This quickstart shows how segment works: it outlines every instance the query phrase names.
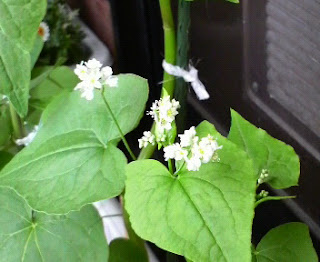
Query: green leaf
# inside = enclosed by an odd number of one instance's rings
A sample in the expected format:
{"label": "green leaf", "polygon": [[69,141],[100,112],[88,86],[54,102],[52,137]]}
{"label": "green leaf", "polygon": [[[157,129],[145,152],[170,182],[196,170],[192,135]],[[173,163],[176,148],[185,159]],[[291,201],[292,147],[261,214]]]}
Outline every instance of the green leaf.
{"label": "green leaf", "polygon": [[[80,97],[80,92],[76,91],[59,96],[50,104],[44,112],[42,119],[43,126],[41,134],[39,132],[39,137],[49,137],[54,134],[63,133],[80,129],[88,129],[93,130],[100,139],[106,143],[112,140],[119,140],[121,137],[103,101],[99,90],[95,90],[95,95],[94,100],[88,101]],[[118,87],[114,88],[106,88],[104,92],[105,97],[124,134],[131,132],[138,124],[144,112],[146,102],[148,98],[148,85],[147,80],[132,74],[122,74],[118,76]]]}
{"label": "green leaf", "polygon": [[145,251],[140,248],[132,241],[128,239],[123,239],[119,238],[114,240],[110,243],[110,253],[109,262],[148,262],[148,258],[146,255]]}
{"label": "green leaf", "polygon": [[228,138],[242,149],[246,151],[248,155],[253,161],[257,176],[258,177],[263,169],[267,169],[269,176],[267,182],[269,184],[274,188],[279,189],[286,188],[297,185],[300,173],[300,166],[299,159],[292,147],[272,137],[265,131],[254,126],[239,115],[236,111],[232,110],[231,112],[232,118],[232,124]]}
{"label": "green leaf", "polygon": [[219,152],[220,162],[203,164],[198,172],[192,172],[185,170],[179,173],[179,177],[173,177],[164,165],[154,160],[140,160],[130,163],[126,168],[127,181],[126,179],[125,207],[129,214],[132,227],[140,237],[156,244],[161,248],[186,257],[196,262],[219,261],[241,261],[246,262],[251,261],[251,233],[255,196],[255,178],[251,161],[244,152],[218,133],[210,123],[204,122],[197,127],[197,133],[200,137],[207,136],[209,132],[223,147]]}
{"label": "green leaf", "polygon": [[13,157],[13,155],[9,153],[4,151],[0,151],[0,171]]}
{"label": "green leaf", "polygon": [[71,213],[66,216],[49,216],[42,213],[32,213],[32,211],[22,198],[17,195],[14,191],[7,188],[0,188],[0,251],[1,261],[14,262],[20,261],[29,262],[40,262],[44,261],[48,262],[65,261],[71,262],[86,261],[104,262],[108,260],[108,247],[105,238],[101,219],[93,206],[86,206],[78,212]]}
{"label": "green leaf", "polygon": [[313,247],[312,241],[310,237],[308,227],[301,223],[289,223],[277,227],[269,231],[263,238],[258,245],[256,249],[255,254],[257,262],[268,262],[272,261],[291,262],[317,262],[318,260],[317,255]]}
{"label": "green leaf", "polygon": [[58,214],[80,209],[84,205],[99,200],[110,198],[118,195],[122,192],[124,185],[124,170],[126,163],[126,159],[122,152],[111,143],[107,145],[98,140],[94,132],[87,130],[79,130],[55,136],[41,143],[33,143],[16,156],[1,172],[1,184],[12,187],[24,197],[34,209],[51,213]]}
{"label": "green leaf", "polygon": [[0,93],[7,95],[16,110],[20,116],[25,116],[27,112],[29,94],[28,96],[31,68],[31,60],[30,53],[33,47],[39,25],[45,14],[46,8],[46,0],[31,0],[27,1],[23,0],[2,0],[0,3],[0,83]]}
{"label": "green leaf", "polygon": [[[25,198],[31,207],[36,210],[48,213],[61,214],[74,210],[79,210],[83,205],[116,196],[122,192],[124,187],[126,159],[122,152],[114,146],[121,136],[102,100],[101,93],[97,90],[94,100],[88,101],[80,97],[80,92],[74,91],[63,94],[56,98],[47,108],[44,112],[40,129],[34,141],[19,153],[13,159],[0,173],[0,184],[12,187]],[[124,134],[128,133],[137,126],[144,110],[148,94],[148,85],[145,79],[132,75],[119,75],[118,88],[106,88],[105,95],[113,112],[117,118]]]}
{"label": "green leaf", "polygon": [[33,83],[39,83],[30,90],[30,104],[32,107],[45,109],[46,106],[57,96],[66,90],[72,91],[76,85],[79,81],[78,77],[77,77],[69,67],[63,66],[56,68],[52,66],[48,67],[37,68],[34,73],[38,75],[33,81]]}
{"label": "green leaf", "polygon": [[44,44],[43,40],[42,39],[39,35],[37,35],[35,40],[34,45],[30,53],[31,59],[31,69],[34,68],[35,65],[43,48]]}

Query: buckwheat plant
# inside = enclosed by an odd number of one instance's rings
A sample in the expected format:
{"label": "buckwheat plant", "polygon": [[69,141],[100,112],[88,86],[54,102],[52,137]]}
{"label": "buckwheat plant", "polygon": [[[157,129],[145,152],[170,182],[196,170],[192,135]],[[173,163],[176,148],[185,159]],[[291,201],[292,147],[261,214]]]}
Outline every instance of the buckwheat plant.
{"label": "buckwheat plant", "polygon": [[[207,99],[209,95],[199,78],[197,69],[188,65],[187,55],[182,56],[187,44],[186,35],[190,1],[179,0],[178,35],[176,39],[175,28],[169,0],[159,0],[164,27],[165,49],[164,75],[161,98],[153,103],[150,111],[145,112],[149,91],[147,80],[133,74],[114,75],[111,67],[105,66],[97,59],[82,62],[73,70],[58,63],[54,66],[34,67],[46,38],[39,34],[39,26],[45,14],[46,0],[2,0],[0,4],[0,218],[0,260],[8,262],[68,261],[73,262],[137,261],[142,262],[149,261],[144,241],[151,242],[169,253],[168,258],[175,254],[182,256],[189,262],[235,262],[266,261],[289,262],[301,261],[312,262],[318,261],[307,226],[301,223],[290,223],[273,228],[258,244],[256,239],[252,240],[252,225],[256,207],[266,201],[292,198],[273,196],[274,189],[284,189],[297,185],[300,173],[299,159],[292,147],[272,137],[243,118],[235,111],[231,110],[232,121],[229,136],[223,137],[210,122],[204,121],[177,134],[181,127],[181,120],[185,114],[187,81],[193,89],[200,100]],[[106,240],[102,220],[119,215],[123,217],[128,234],[126,238]],[[94,206],[99,201],[119,197],[123,213],[101,218]],[[155,120],[149,131],[144,131],[141,139],[128,141],[126,135],[137,127],[145,113]],[[176,52],[176,40],[180,52]],[[152,159],[155,154],[159,159]]]}

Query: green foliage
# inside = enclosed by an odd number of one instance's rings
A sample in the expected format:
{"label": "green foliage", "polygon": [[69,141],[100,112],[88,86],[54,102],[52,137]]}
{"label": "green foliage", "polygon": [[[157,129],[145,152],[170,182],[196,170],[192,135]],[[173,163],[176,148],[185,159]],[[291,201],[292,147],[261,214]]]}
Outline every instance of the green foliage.
{"label": "green foliage", "polygon": [[0,170],[12,159],[13,155],[9,153],[4,151],[0,151]]}
{"label": "green foliage", "polygon": [[87,261],[104,262],[108,260],[108,247],[105,238],[101,219],[93,206],[86,206],[80,211],[61,216],[49,216],[45,214],[33,212],[23,199],[10,189],[0,187],[0,255],[2,261],[11,262],[21,261],[28,262],[38,262],[45,261],[49,262],[64,261],[72,262]]}
{"label": "green foliage", "polygon": [[140,248],[132,241],[128,239],[123,239],[119,238],[114,240],[110,243],[110,253],[109,262],[148,262],[148,258],[144,250]]}
{"label": "green foliage", "polygon": [[45,13],[46,4],[46,0],[32,0],[28,1],[20,0],[2,0],[0,3],[0,60],[0,93],[4,94],[9,97],[9,98],[19,115],[24,116],[26,115],[28,107],[28,96],[31,66],[31,60],[30,53],[33,48],[39,25]]}
{"label": "green foliage", "polygon": [[33,68],[38,59],[41,52],[43,48],[44,43],[42,39],[39,34],[36,37],[33,48],[32,49],[30,54],[31,60],[31,68]]}
{"label": "green foliage", "polygon": [[286,188],[297,185],[300,173],[300,168],[299,159],[292,147],[272,137],[263,130],[254,126],[243,118],[236,112],[232,109],[231,113],[232,117],[232,124],[228,138],[242,149],[246,151],[248,155],[253,161],[257,177],[258,178],[262,170],[266,169],[269,175],[267,182],[269,184],[274,188],[279,189]]}
{"label": "green foliage", "polygon": [[130,220],[133,228],[139,236],[154,243],[160,247],[198,262],[205,261],[251,261],[251,229],[253,217],[255,190],[255,177],[251,162],[247,157],[245,153],[219,134],[209,122],[204,122],[197,127],[197,134],[201,137],[210,134],[224,147],[219,152],[220,162],[204,164],[197,173],[184,170],[176,177],[172,176],[162,164],[154,160],[139,160],[128,164],[126,172],[127,176],[125,198],[125,206],[130,216]]}
{"label": "green foliage", "polygon": [[27,117],[27,121],[29,124],[38,125],[41,116],[43,111],[52,100],[63,92],[67,90],[72,91],[76,85],[80,81],[70,68],[63,66],[46,66],[44,67],[38,67],[34,69],[32,73],[33,79],[31,80],[30,93],[29,108],[29,112]]}
{"label": "green foliage", "polygon": [[[120,135],[102,99],[100,91],[96,91],[94,100],[88,101],[80,97],[80,92],[66,92],[55,99],[44,112],[40,129],[33,143],[17,154],[14,158],[0,173],[0,184],[12,187],[25,198],[33,209],[50,213],[60,214],[79,209],[85,204],[119,195],[124,187],[124,171],[126,160],[122,152],[114,146],[119,141]],[[126,134],[135,128],[139,122],[145,107],[148,95],[148,85],[145,79],[130,74],[118,76],[118,87],[105,89],[105,97],[108,101],[113,112],[116,116],[124,134]]]}
{"label": "green foliage", "polygon": [[32,80],[39,84],[30,90],[30,105],[35,108],[45,109],[48,104],[57,96],[66,90],[72,91],[76,85],[79,81],[78,77],[75,75],[71,69],[65,66],[58,67],[56,68],[51,66],[49,67],[41,67],[36,69],[33,73],[37,76]]}
{"label": "green foliage", "polygon": [[48,25],[50,29],[50,37],[45,44],[39,60],[37,65],[51,65],[55,64],[58,59],[62,57],[67,59],[67,64],[74,64],[78,63],[82,60],[86,60],[86,51],[83,46],[82,41],[84,39],[85,35],[81,30],[80,26],[74,18],[78,17],[77,16],[77,11],[71,11],[67,5],[65,0],[49,0],[48,2],[47,13],[44,20]]}
{"label": "green foliage", "polygon": [[92,202],[117,196],[122,192],[124,185],[124,170],[126,163],[126,159],[122,152],[110,143],[105,145],[97,139],[95,133],[89,130],[78,130],[55,136],[47,140],[43,140],[37,143],[33,143],[18,154],[14,158],[1,172],[1,184],[10,186],[16,189],[28,202],[34,209],[51,213],[60,214],[79,209],[84,205]]}
{"label": "green foliage", "polygon": [[318,260],[317,255],[315,251],[309,234],[308,227],[301,223],[289,223],[277,227],[269,231],[263,238],[258,245],[255,252],[253,252],[257,262],[268,262],[272,261],[291,262],[317,262]]}

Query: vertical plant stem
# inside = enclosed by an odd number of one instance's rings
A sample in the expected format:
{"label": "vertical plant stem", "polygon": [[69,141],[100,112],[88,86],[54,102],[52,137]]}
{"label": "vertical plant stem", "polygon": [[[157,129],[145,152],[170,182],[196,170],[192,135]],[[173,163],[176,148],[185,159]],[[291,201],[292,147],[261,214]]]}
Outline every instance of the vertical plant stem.
{"label": "vertical plant stem", "polygon": [[[161,15],[163,24],[164,36],[164,40],[165,58],[166,62],[175,65],[176,59],[176,40],[175,29],[172,11],[171,4],[171,0],[159,0]],[[171,97],[173,97],[175,85],[175,80],[174,76],[169,75],[168,73],[164,72],[163,81],[162,92],[161,97],[168,95]],[[142,149],[137,159],[147,159],[151,157],[157,146],[149,144],[148,146]],[[151,133],[156,128],[154,123],[151,129]]]}
{"label": "vertical plant stem", "polygon": [[170,173],[173,174],[173,167],[172,160],[170,159],[168,159],[168,168]]}
{"label": "vertical plant stem", "polygon": [[14,136],[16,139],[21,138],[25,135],[24,132],[22,122],[20,118],[16,112],[12,104],[10,102],[9,108],[10,106],[11,123],[12,121],[13,132]]}
{"label": "vertical plant stem", "polygon": [[104,95],[104,88],[102,88],[102,93],[101,91],[102,98],[113,120],[118,130],[122,140],[128,152],[133,160],[136,160],[136,156],[133,153],[122,131],[117,120],[114,115]]}
{"label": "vertical plant stem", "polygon": [[[183,0],[179,0],[178,7],[178,15],[177,38],[177,46],[176,65],[184,69],[187,69],[189,60],[189,42],[190,16],[190,8],[191,2]],[[176,82],[175,91],[174,95],[176,100],[180,101],[180,106],[179,113],[176,118],[176,122],[178,131],[179,134],[184,130],[185,126],[185,122],[187,110],[187,104],[188,84],[181,78],[176,78]]]}
{"label": "vertical plant stem", "polygon": [[[172,12],[171,4],[171,0],[159,0],[160,7],[163,24],[164,36],[164,44],[165,56],[164,58],[166,62],[175,65],[176,59],[176,39],[174,23]],[[175,80],[174,76],[169,75],[168,73],[164,72],[162,91],[162,97],[165,95],[173,96],[175,84]]]}

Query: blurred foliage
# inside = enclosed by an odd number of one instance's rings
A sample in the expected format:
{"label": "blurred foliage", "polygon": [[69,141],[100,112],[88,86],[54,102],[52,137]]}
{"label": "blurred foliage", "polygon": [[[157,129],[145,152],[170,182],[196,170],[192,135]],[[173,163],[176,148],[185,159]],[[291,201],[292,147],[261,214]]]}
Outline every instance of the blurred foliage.
{"label": "blurred foliage", "polygon": [[88,52],[83,45],[82,41],[86,35],[81,31],[81,26],[74,20],[78,15],[78,10],[71,10],[66,3],[66,0],[48,0],[47,13],[44,19],[50,29],[50,38],[45,44],[39,59],[37,65],[54,65],[59,58],[66,58],[66,64],[75,64],[86,58]]}

